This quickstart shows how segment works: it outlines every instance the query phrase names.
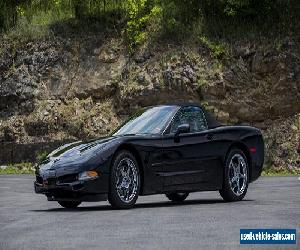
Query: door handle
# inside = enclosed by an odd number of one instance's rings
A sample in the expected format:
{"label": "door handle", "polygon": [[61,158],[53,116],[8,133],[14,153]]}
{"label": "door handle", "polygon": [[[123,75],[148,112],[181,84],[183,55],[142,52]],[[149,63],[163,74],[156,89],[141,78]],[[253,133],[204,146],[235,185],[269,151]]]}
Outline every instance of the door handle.
{"label": "door handle", "polygon": [[206,139],[211,140],[213,139],[213,134],[207,134],[206,137]]}

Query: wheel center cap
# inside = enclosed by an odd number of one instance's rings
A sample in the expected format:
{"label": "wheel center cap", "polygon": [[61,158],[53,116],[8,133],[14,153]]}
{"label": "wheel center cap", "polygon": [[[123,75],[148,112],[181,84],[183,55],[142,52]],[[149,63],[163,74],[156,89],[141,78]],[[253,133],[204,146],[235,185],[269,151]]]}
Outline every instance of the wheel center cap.
{"label": "wheel center cap", "polygon": [[128,177],[124,177],[122,181],[122,186],[126,188],[128,188],[131,182],[131,179]]}

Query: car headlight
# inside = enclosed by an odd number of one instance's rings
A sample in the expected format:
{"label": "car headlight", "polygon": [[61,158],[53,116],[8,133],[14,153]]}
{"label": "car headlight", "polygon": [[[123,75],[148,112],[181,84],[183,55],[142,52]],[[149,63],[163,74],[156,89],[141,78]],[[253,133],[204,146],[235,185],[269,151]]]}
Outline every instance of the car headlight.
{"label": "car headlight", "polygon": [[78,176],[78,180],[82,180],[80,181],[86,180],[90,180],[95,179],[99,177],[98,173],[95,171],[87,171],[80,173]]}

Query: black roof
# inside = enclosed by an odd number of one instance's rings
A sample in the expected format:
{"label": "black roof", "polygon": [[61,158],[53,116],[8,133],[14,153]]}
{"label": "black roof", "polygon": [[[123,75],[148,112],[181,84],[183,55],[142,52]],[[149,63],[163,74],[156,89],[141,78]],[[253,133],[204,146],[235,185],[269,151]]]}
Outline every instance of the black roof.
{"label": "black roof", "polygon": [[216,120],[216,119],[213,114],[212,114],[203,107],[200,103],[192,102],[175,102],[171,103],[167,103],[163,104],[160,105],[173,106],[177,106],[181,107],[192,106],[200,107],[203,111],[205,115],[208,125],[209,128],[213,128],[217,127],[222,126],[222,124]]}

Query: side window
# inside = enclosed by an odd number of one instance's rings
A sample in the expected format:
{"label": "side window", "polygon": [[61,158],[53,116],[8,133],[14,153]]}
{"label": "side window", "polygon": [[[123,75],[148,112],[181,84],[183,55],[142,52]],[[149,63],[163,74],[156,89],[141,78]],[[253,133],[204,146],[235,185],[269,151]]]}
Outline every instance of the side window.
{"label": "side window", "polygon": [[199,132],[207,129],[207,126],[204,114],[200,107],[183,107],[176,115],[176,116],[173,121],[171,128],[171,133],[175,133],[179,125],[185,124],[189,124],[190,126],[190,131],[191,133],[195,132]]}

